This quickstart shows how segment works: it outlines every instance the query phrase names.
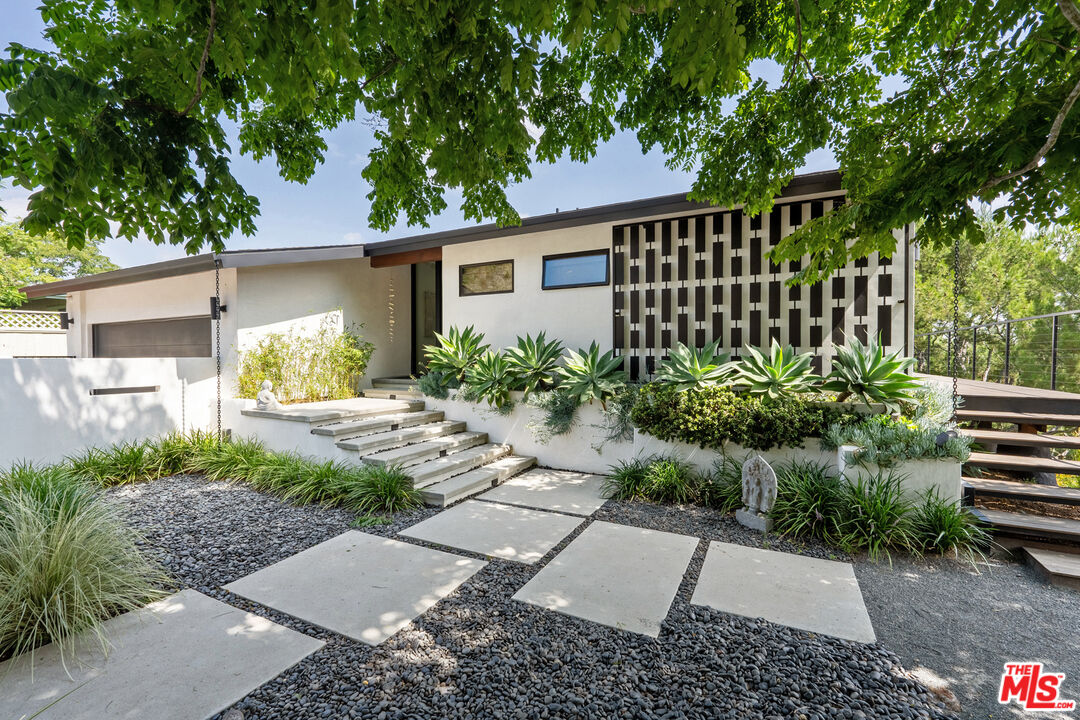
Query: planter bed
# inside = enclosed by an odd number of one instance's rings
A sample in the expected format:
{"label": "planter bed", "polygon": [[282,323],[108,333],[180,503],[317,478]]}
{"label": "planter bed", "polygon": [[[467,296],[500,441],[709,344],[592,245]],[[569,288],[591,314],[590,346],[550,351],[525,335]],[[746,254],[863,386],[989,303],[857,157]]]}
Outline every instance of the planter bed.
{"label": "planter bed", "polygon": [[[394,718],[521,717],[765,718],[779,716],[949,718],[923,687],[905,676],[894,654],[880,645],[861,645],[733,616],[688,604],[708,543],[700,542],[658,640],[545,611],[510,599],[575,533],[533,567],[496,559],[416,621],[374,649],[221,591],[217,586],[347,530],[352,514],[315,506],[293,507],[242,486],[177,476],[111,492],[146,536],[147,549],[179,580],[227,602],[326,641],[326,646],[236,704],[246,719],[348,717]],[[680,509],[609,501],[596,516],[614,522],[678,530]],[[746,544],[759,543],[728,518],[693,508],[681,532]],[[368,529],[379,535],[392,535],[436,511],[422,510],[397,517],[392,525]],[[809,545],[789,548],[828,558],[827,548]],[[783,542],[770,538],[772,548],[789,549]]]}

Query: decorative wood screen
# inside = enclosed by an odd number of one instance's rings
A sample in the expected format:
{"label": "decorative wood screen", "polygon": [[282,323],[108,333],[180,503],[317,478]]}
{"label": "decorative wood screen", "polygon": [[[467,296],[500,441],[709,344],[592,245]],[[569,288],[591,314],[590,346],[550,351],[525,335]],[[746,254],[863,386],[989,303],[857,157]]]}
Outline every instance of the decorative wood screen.
{"label": "decorative wood screen", "polygon": [[834,345],[853,335],[862,340],[877,335],[889,349],[903,349],[906,338],[905,248],[902,231],[898,231],[898,250],[891,259],[874,254],[845,266],[826,281],[812,286],[786,287],[785,281],[801,268],[801,260],[777,265],[764,255],[780,240],[807,220],[818,217],[844,199],[840,196],[776,205],[769,213],[749,218],[739,210],[712,212],[616,226],[613,232],[613,345],[618,353],[629,357],[628,369],[634,380],[646,379],[676,340],[699,348],[719,337],[721,348],[737,357],[744,345],[767,346],[772,339],[813,353],[816,372],[829,372]]}

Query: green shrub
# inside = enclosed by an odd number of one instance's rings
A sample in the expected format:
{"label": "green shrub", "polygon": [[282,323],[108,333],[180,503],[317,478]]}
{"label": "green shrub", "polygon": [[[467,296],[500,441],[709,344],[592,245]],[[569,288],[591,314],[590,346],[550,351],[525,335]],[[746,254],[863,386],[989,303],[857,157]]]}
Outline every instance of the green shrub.
{"label": "green shrub", "polygon": [[342,475],[334,485],[335,494],[338,498],[338,504],[350,510],[371,515],[376,514],[393,513],[418,507],[422,502],[422,495],[414,486],[412,478],[399,468],[385,466],[366,465],[358,467],[351,473]]}
{"label": "green shrub", "polygon": [[532,395],[527,404],[540,410],[541,414],[539,421],[530,421],[528,427],[542,444],[548,442],[552,437],[568,433],[574,426],[579,405],[575,398],[556,390],[548,392],[539,392]]}
{"label": "green shrub", "polygon": [[614,356],[613,350],[601,354],[597,343],[593,342],[588,349],[567,350],[563,366],[557,368],[559,379],[559,392],[574,399],[578,405],[583,405],[597,399],[606,408],[606,401],[624,387],[629,376],[622,370],[623,358]]}
{"label": "green shrub", "polygon": [[714,463],[711,471],[700,477],[699,502],[704,506],[712,508],[724,513],[734,512],[742,506],[742,463],[729,455],[723,453]]}
{"label": "green shrub", "polygon": [[777,498],[770,516],[774,519],[776,532],[797,537],[816,537],[827,540],[838,538],[838,529],[843,520],[845,511],[843,481],[823,466],[810,462],[792,462],[777,466]]}
{"label": "green shrub", "polygon": [[100,623],[111,616],[140,607],[161,594],[159,588],[166,579],[162,571],[145,558],[138,548],[138,536],[123,523],[118,509],[89,484],[64,465],[41,467],[22,465],[0,472],[0,658],[17,655],[52,641],[59,644],[62,654],[72,650],[75,636],[88,632],[97,633],[104,649],[106,640],[100,632]]}
{"label": "green shrub", "polygon": [[645,479],[648,468],[654,456],[635,458],[619,462],[609,467],[609,472],[602,487],[602,494],[607,498],[626,501],[631,500],[644,499]]}
{"label": "green shrub", "polygon": [[174,432],[151,441],[151,460],[155,477],[164,477],[193,471],[192,462],[195,457],[204,454],[219,443],[216,433],[209,431],[193,430],[186,433]]}
{"label": "green shrub", "polygon": [[796,354],[791,346],[781,346],[774,339],[767,358],[762,352],[755,348],[747,346],[745,350],[747,356],[734,364],[735,374],[734,382],[745,389],[752,395],[763,396],[770,399],[788,398],[800,393],[813,392],[822,379],[812,373],[812,353]]}
{"label": "green shrub", "polygon": [[843,482],[841,497],[843,512],[836,539],[840,546],[850,552],[865,550],[871,560],[877,560],[883,555],[891,559],[890,548],[918,552],[920,545],[915,531],[914,520],[915,506],[903,493],[900,478],[891,474],[878,473],[859,477],[854,481]]}
{"label": "green shrub", "polygon": [[478,332],[471,326],[461,329],[451,326],[446,335],[435,333],[439,345],[424,347],[428,371],[441,373],[443,379],[447,382],[453,381],[459,384],[463,383],[467,371],[490,346],[483,343],[484,334]]}
{"label": "green shrub", "polygon": [[476,359],[476,361],[466,370],[465,385],[473,396],[485,401],[493,408],[510,410],[513,405],[510,396],[511,387],[518,381],[511,365],[502,354],[488,351]]}
{"label": "green shrub", "polygon": [[717,352],[719,339],[700,349],[692,348],[680,342],[672,349],[658,367],[654,378],[656,382],[669,383],[679,390],[698,389],[704,387],[729,384],[735,372],[734,366],[729,362],[730,354]]}
{"label": "green shrub", "polygon": [[646,467],[643,482],[643,493],[645,498],[654,502],[663,503],[685,504],[696,500],[699,481],[691,465],[672,454],[655,457]]}
{"label": "green shrub", "polygon": [[914,533],[917,545],[921,551],[941,554],[952,553],[958,557],[965,557],[974,562],[976,555],[983,556],[983,549],[991,545],[991,536],[979,523],[959,502],[945,500],[933,488],[925,492],[913,518]]}
{"label": "green shrub", "polygon": [[[953,434],[944,437],[945,427],[921,426],[913,422],[884,415],[873,415],[856,422],[831,425],[822,436],[825,449],[836,449],[843,445],[853,445],[859,448],[851,454],[851,460],[857,464],[867,465],[872,464],[885,467],[908,460],[943,458],[950,458],[963,463],[969,458],[972,441],[968,436]],[[939,437],[946,439],[939,445]]]}
{"label": "green shrub", "polygon": [[190,459],[190,467],[192,471],[201,473],[211,480],[247,480],[254,476],[266,461],[268,454],[262,443],[253,438],[238,438],[198,448],[198,452]]}
{"label": "green shrub", "polygon": [[264,380],[271,380],[277,398],[282,402],[303,402],[350,398],[355,396],[375,346],[353,331],[339,331],[336,325],[336,316],[328,316],[313,334],[288,333],[274,333],[263,336],[254,346],[240,351],[238,361],[238,397],[255,399]]}
{"label": "green shrub", "polygon": [[558,361],[564,349],[561,342],[557,340],[547,341],[544,333],[540,332],[535,339],[530,335],[517,338],[517,346],[505,349],[506,359],[517,379],[516,388],[523,390],[526,397],[535,392],[549,390],[554,387]]}
{"label": "green shrub", "polygon": [[602,411],[604,436],[600,444],[602,445],[607,442],[627,442],[632,440],[634,435],[634,426],[631,416],[632,409],[635,402],[640,385],[628,385],[611,396],[606,407]]}
{"label": "green shrub", "polygon": [[912,376],[906,373],[916,364],[914,359],[901,357],[900,350],[886,356],[883,349],[876,339],[865,345],[856,338],[852,338],[846,347],[837,347],[832,363],[832,371],[822,386],[824,390],[838,393],[838,400],[843,401],[854,396],[866,403],[883,403],[892,410],[898,410],[901,402],[914,400],[912,391],[920,387],[920,383]]}
{"label": "green shrub", "polygon": [[426,396],[438,399],[447,399],[449,396],[449,390],[458,387],[457,381],[445,373],[437,371],[431,371],[420,376],[417,382],[419,390]]}
{"label": "green shrub", "polygon": [[726,442],[733,442],[747,448],[761,451],[784,446],[801,447],[805,438],[818,437],[833,423],[848,419],[840,409],[822,404],[813,398],[803,397],[783,398],[774,400],[737,394],[728,388],[716,387],[680,392],[668,385],[650,383],[640,388],[631,413],[631,419],[638,430],[666,441],[680,441],[706,448],[723,450]]}
{"label": "green shrub", "polygon": [[71,470],[77,477],[103,487],[126,484],[150,480],[159,476],[154,446],[146,441],[128,441],[104,449],[93,447],[88,448],[79,455],[68,457],[66,461]]}

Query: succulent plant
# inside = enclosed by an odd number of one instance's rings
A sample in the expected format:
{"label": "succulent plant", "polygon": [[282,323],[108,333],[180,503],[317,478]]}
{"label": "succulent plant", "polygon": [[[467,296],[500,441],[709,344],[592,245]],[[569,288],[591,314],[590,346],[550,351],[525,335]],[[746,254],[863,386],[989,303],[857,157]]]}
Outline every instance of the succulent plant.
{"label": "succulent plant", "polygon": [[445,383],[455,382],[459,384],[464,381],[466,372],[490,346],[483,343],[484,335],[470,326],[462,330],[452,326],[446,335],[435,333],[439,346],[424,346],[424,352],[427,359],[427,367],[429,371],[443,373]]}
{"label": "succulent plant", "polygon": [[891,410],[897,410],[902,402],[913,402],[917,399],[912,393],[922,385],[916,378],[908,373],[914,365],[914,359],[902,357],[899,350],[887,355],[876,338],[867,345],[853,337],[847,346],[837,347],[833,362],[833,369],[822,385],[822,389],[838,393],[838,400],[842,401],[854,396],[866,403],[883,403]]}
{"label": "succulent plant", "polygon": [[735,384],[745,388],[749,393],[774,399],[816,390],[821,378],[813,374],[811,364],[812,354],[808,352],[799,354],[790,346],[781,346],[773,339],[767,358],[762,351],[748,346],[745,348],[747,356],[735,365],[736,371]]}
{"label": "succulent plant", "polygon": [[614,356],[613,350],[601,354],[597,343],[593,342],[587,350],[581,348],[577,352],[567,349],[563,367],[556,368],[560,379],[560,392],[575,399],[581,405],[598,399],[606,409],[606,401],[625,385],[628,375],[622,370],[623,358]]}
{"label": "succulent plant", "polygon": [[547,341],[544,333],[540,332],[535,339],[530,335],[517,338],[517,346],[504,350],[506,358],[517,378],[517,386],[521,388],[527,396],[537,391],[547,390],[554,386],[556,370],[563,347],[560,341],[556,340]]}
{"label": "succulent plant", "polygon": [[489,350],[479,357],[466,371],[465,385],[470,395],[487,401],[489,405],[495,408],[505,408],[511,405],[509,392],[516,378],[511,365],[503,355]]}
{"label": "succulent plant", "polygon": [[719,339],[699,349],[679,343],[669,351],[668,357],[659,365],[655,374],[655,381],[671,384],[680,391],[712,386],[729,384],[735,373],[734,366],[729,362],[730,354],[717,352]]}

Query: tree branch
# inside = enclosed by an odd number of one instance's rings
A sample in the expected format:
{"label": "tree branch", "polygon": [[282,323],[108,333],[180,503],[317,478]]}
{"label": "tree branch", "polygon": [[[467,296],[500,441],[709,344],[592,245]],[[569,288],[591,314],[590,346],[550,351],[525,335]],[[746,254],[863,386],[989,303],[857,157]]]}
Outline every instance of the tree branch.
{"label": "tree branch", "polygon": [[816,80],[820,78],[813,70],[809,60],[803,52],[803,37],[801,17],[801,8],[799,0],[793,0],[795,11],[796,39],[797,43],[795,54],[793,58],[784,83],[782,87],[786,88],[790,82],[800,61],[800,60],[805,64],[811,78]]}
{"label": "tree branch", "polygon": [[[1027,173],[1036,168],[1054,146],[1059,138],[1064,121],[1080,96],[1080,81],[1078,81],[1067,96],[1064,103],[1055,117],[1045,142],[1031,159],[1021,167],[1008,173],[991,178],[980,189],[980,194],[1008,180]],[[1058,0],[1058,6],[1067,20],[1080,33],[1080,10],[1072,0]]]}
{"label": "tree branch", "polygon": [[202,97],[203,90],[202,83],[209,52],[214,36],[216,25],[216,0],[210,0],[210,8],[208,32],[200,60],[196,76],[196,88],[193,96],[187,105],[178,115],[182,116],[186,115]]}

